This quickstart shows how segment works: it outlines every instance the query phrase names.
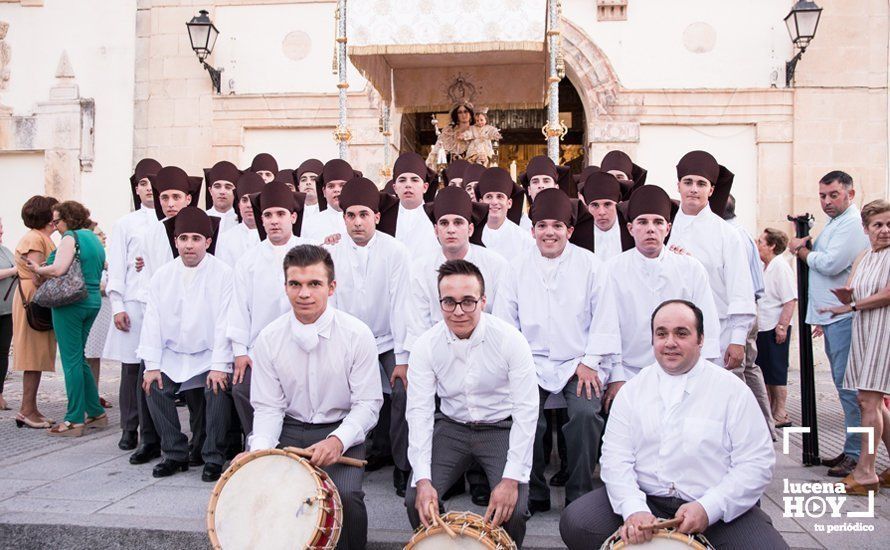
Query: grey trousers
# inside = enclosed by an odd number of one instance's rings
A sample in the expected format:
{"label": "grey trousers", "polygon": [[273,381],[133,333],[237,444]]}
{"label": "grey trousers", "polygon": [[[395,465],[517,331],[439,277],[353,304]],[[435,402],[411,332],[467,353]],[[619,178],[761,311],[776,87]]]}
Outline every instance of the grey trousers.
{"label": "grey trousers", "polygon": [[136,381],[137,408],[138,412],[139,432],[140,445],[160,445],[160,439],[156,428],[148,407],[146,394],[142,389],[143,380],[145,369],[144,363],[140,363],[138,370],[138,375]]}
{"label": "grey trousers", "polygon": [[[565,487],[567,503],[576,500],[593,489],[594,471],[599,459],[600,444],[604,428],[604,420],[600,413],[602,406],[601,400],[595,396],[588,400],[585,393],[580,397],[576,396],[578,378],[574,375],[562,390],[562,394],[566,402],[568,421],[562,428],[566,443],[568,479]],[[541,394],[539,416],[535,438],[534,451],[534,458],[529,487],[530,498],[537,501],[550,501],[550,489],[544,476],[546,466],[545,461],[543,439],[546,432],[546,418],[544,412],[544,404],[549,393],[540,389]]]}
{"label": "grey trousers", "polygon": [[754,395],[767,424],[769,432],[774,440],[776,436],[774,422],[761,368],[755,363],[758,351],[756,342],[758,330],[756,319],[746,338],[745,353],[743,365],[731,371],[743,381],[744,381]]}
{"label": "grey trousers", "polygon": [[[147,401],[151,416],[160,438],[161,449],[165,458],[178,461],[188,461],[191,449],[197,452],[203,448],[206,441],[205,430],[205,419],[208,409],[205,403],[204,390],[200,388],[189,390],[181,394],[189,409],[192,438],[191,444],[182,432],[174,397],[182,385],[171,380],[167,375],[162,373],[163,389],[158,388],[157,384],[152,385]],[[212,430],[222,430],[223,446],[228,426],[216,427],[222,421],[214,416],[208,419],[207,425],[213,425]],[[222,395],[215,396],[210,392],[213,402],[209,409],[215,413],[223,406],[216,401],[225,402],[226,397]]]}
{"label": "grey trousers", "polygon": [[[492,489],[501,481],[509,447],[509,434],[512,423],[510,419],[487,425],[471,425],[459,423],[442,416],[435,421],[432,443],[431,482],[440,497],[466,472],[474,460],[484,469]],[[512,515],[503,526],[520,549],[526,532],[528,484],[520,483],[517,503]],[[415,530],[420,524],[420,519],[415,506],[416,488],[412,486],[407,488],[405,499],[409,520]],[[441,510],[445,510],[440,499],[439,506]]]}
{"label": "grey trousers", "polygon": [[214,394],[213,390],[205,387],[203,391],[203,396],[205,404],[205,438],[201,452],[204,462],[221,466],[225,463],[227,450],[230,442],[230,429],[233,417],[233,400],[231,390],[232,375],[230,373],[227,378],[227,390]]}
{"label": "grey trousers", "polygon": [[[389,423],[388,427],[379,422],[377,427],[387,432],[390,448],[395,466],[404,471],[410,471],[410,464],[407,457],[408,439],[408,427],[405,415],[407,400],[406,389],[401,380],[397,380],[390,397],[390,413],[388,417]],[[379,355],[379,360],[387,377],[391,377],[396,365],[394,352],[391,350]]]}
{"label": "grey trousers", "polygon": [[[343,522],[339,539],[336,549],[341,550],[364,550],[367,546],[367,514],[362,487],[364,469],[335,463],[323,468],[337,488],[343,507]],[[285,416],[279,442],[280,447],[292,446],[306,448],[324,439],[339,426],[340,422],[328,424],[307,424]],[[346,450],[344,456],[360,459],[365,458],[365,446],[363,442]]]}
{"label": "grey trousers", "polygon": [[140,393],[144,394],[139,386],[140,363],[121,363],[121,375],[119,387],[120,427],[123,432],[136,432],[139,428],[139,405]]}
{"label": "grey trousers", "polygon": [[253,425],[254,411],[250,401],[250,394],[252,367],[245,369],[244,377],[241,383],[232,386],[232,396],[234,404],[245,438],[251,434]]}
{"label": "grey trousers", "polygon": [[[560,521],[560,535],[569,550],[586,550],[599,547],[623,525],[622,517],[614,513],[605,487],[601,487],[575,501],[563,511]],[[789,548],[779,532],[773,527],[771,518],[758,507],[754,506],[742,515],[728,523],[719,520],[702,533],[715,548],[744,550],[755,548],[766,550],[776,550]],[[649,496],[646,503],[654,516],[664,518],[672,518],[678,508],[686,502],[677,498]]]}

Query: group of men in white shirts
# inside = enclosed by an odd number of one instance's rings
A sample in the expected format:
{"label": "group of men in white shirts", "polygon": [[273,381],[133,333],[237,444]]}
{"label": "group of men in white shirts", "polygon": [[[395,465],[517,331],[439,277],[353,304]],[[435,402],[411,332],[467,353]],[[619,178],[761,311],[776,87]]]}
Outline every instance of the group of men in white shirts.
{"label": "group of men in white shirts", "polygon": [[[529,514],[550,509],[550,489],[544,477],[545,416],[550,408],[565,408],[568,476],[561,534],[571,548],[586,548],[617,520],[627,540],[644,540],[639,521],[648,499],[668,498],[645,513],[690,514],[680,530],[713,533],[722,540],[782,541],[754,505],[770,480],[774,460],[767,419],[751,417],[755,398],[740,380],[722,371],[739,367],[754,314],[754,291],[738,233],[713,212],[728,195],[732,175],[707,153],[694,150],[678,162],[679,206],[658,186],[644,185],[645,172],[618,150],[581,174],[579,193],[567,169],[543,157],[534,157],[517,185],[503,168],[465,169],[442,190],[418,153],[401,154],[385,192],[342,160],[307,160],[294,171],[280,170],[271,155],[259,154],[245,171],[224,160],[205,171],[206,211],[196,207],[201,180],[147,158],[138,163],[130,180],[136,209],[116,223],[110,238],[108,291],[115,313],[104,357],[121,362],[122,449],[136,449],[130,461],[138,465],[162,456],[152,473],[161,478],[203,463],[202,479],[214,482],[243,442],[246,452],[289,445],[309,448],[313,463],[330,474],[345,506],[340,548],[365,548],[368,524],[360,469],[336,463],[341,455],[363,459],[371,430],[391,447],[396,492],[404,496],[412,526],[429,525],[444,493],[472,467],[485,477],[491,492],[485,517],[502,526],[521,547]],[[702,451],[663,464],[660,458],[685,436],[686,427]],[[192,442],[182,433],[175,407],[178,396],[190,407]],[[610,501],[615,518],[594,522],[586,515],[592,508],[605,515]],[[701,391],[722,382],[720,397]],[[597,489],[596,466],[609,494]],[[663,400],[664,415],[648,410]],[[652,315],[663,309],[665,329]]]}

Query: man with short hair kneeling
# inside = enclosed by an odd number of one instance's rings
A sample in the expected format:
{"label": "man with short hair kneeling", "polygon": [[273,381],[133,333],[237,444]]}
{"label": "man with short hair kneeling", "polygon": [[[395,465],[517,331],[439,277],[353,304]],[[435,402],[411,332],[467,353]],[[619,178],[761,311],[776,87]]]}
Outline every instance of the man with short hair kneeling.
{"label": "man with short hair kneeling", "polygon": [[[439,514],[439,498],[470,466],[474,460],[480,464],[492,486],[490,500],[484,516],[496,526],[502,525],[518,547],[522,546],[527,515],[528,482],[532,464],[532,450],[538,414],[538,397],[535,368],[529,344],[513,326],[483,311],[485,306],[485,281],[478,267],[466,260],[449,260],[438,268],[438,295],[443,318],[417,339],[409,360],[406,414],[409,438],[408,455],[413,471],[413,479],[405,499],[411,526],[430,525],[432,513]],[[435,404],[437,395],[440,399],[440,415]]]}
{"label": "man with short hair kneeling", "polygon": [[619,528],[622,539],[633,545],[651,540],[654,532],[640,527],[656,522],[657,516],[680,519],[679,533],[702,533],[716,548],[788,548],[768,516],[756,505],[772,476],[775,458],[770,435],[752,393],[742,381],[729,372],[702,358],[703,318],[701,310],[686,300],[668,300],[656,308],[650,321],[656,363],[625,384],[613,403],[604,439],[600,474],[606,486],[590,492],[571,504],[562,514],[559,533],[570,550],[597,548]]}

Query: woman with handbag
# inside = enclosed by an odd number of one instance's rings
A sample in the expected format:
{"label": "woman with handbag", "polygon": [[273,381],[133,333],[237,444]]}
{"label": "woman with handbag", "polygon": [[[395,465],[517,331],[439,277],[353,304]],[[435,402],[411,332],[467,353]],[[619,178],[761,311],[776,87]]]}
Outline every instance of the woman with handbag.
{"label": "woman with handbag", "polygon": [[62,237],[58,249],[52,253],[43,266],[29,260],[27,264],[28,269],[45,281],[34,297],[35,301],[52,307],[53,326],[58,340],[64,373],[68,404],[64,421],[47,430],[50,436],[81,436],[86,428],[107,427],[108,420],[105,410],[100,404],[96,384],[84,354],[85,343],[101,306],[100,281],[106,254],[97,236],[90,229],[89,210],[77,201],[66,201],[53,206],[52,224]]}
{"label": "woman with handbag", "polygon": [[[55,371],[56,342],[48,310],[31,306],[30,301],[37,288],[36,279],[25,264],[29,261],[39,266],[56,248],[50,237],[54,229],[52,224],[53,214],[52,208],[59,202],[54,198],[36,195],[27,200],[21,210],[22,221],[30,231],[23,236],[15,248],[15,257],[18,274],[18,289],[13,292],[13,371],[23,372],[23,391],[20,410],[15,419],[17,427],[49,428],[53,421],[39,411],[36,399],[42,373]],[[45,316],[41,318],[41,311]]]}

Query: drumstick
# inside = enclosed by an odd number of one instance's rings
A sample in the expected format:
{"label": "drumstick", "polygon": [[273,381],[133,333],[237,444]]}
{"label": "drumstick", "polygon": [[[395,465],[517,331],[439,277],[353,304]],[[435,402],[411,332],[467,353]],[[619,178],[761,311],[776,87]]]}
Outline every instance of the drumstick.
{"label": "drumstick", "polygon": [[661,521],[658,521],[654,523],[640,526],[639,529],[645,531],[663,529],[673,528],[678,526],[683,522],[682,518],[673,518],[673,519]]}
{"label": "drumstick", "polygon": [[[342,456],[337,459],[336,463],[360,468],[364,467],[368,461]],[[284,450],[291,452],[305,458],[312,458],[313,453],[304,449],[295,447],[285,447]]]}
{"label": "drumstick", "polygon": [[448,535],[451,539],[455,539],[457,535],[451,528],[451,527],[441,520],[441,518],[436,512],[436,505],[434,501],[429,501],[429,512],[432,518],[434,524],[442,528]]}

